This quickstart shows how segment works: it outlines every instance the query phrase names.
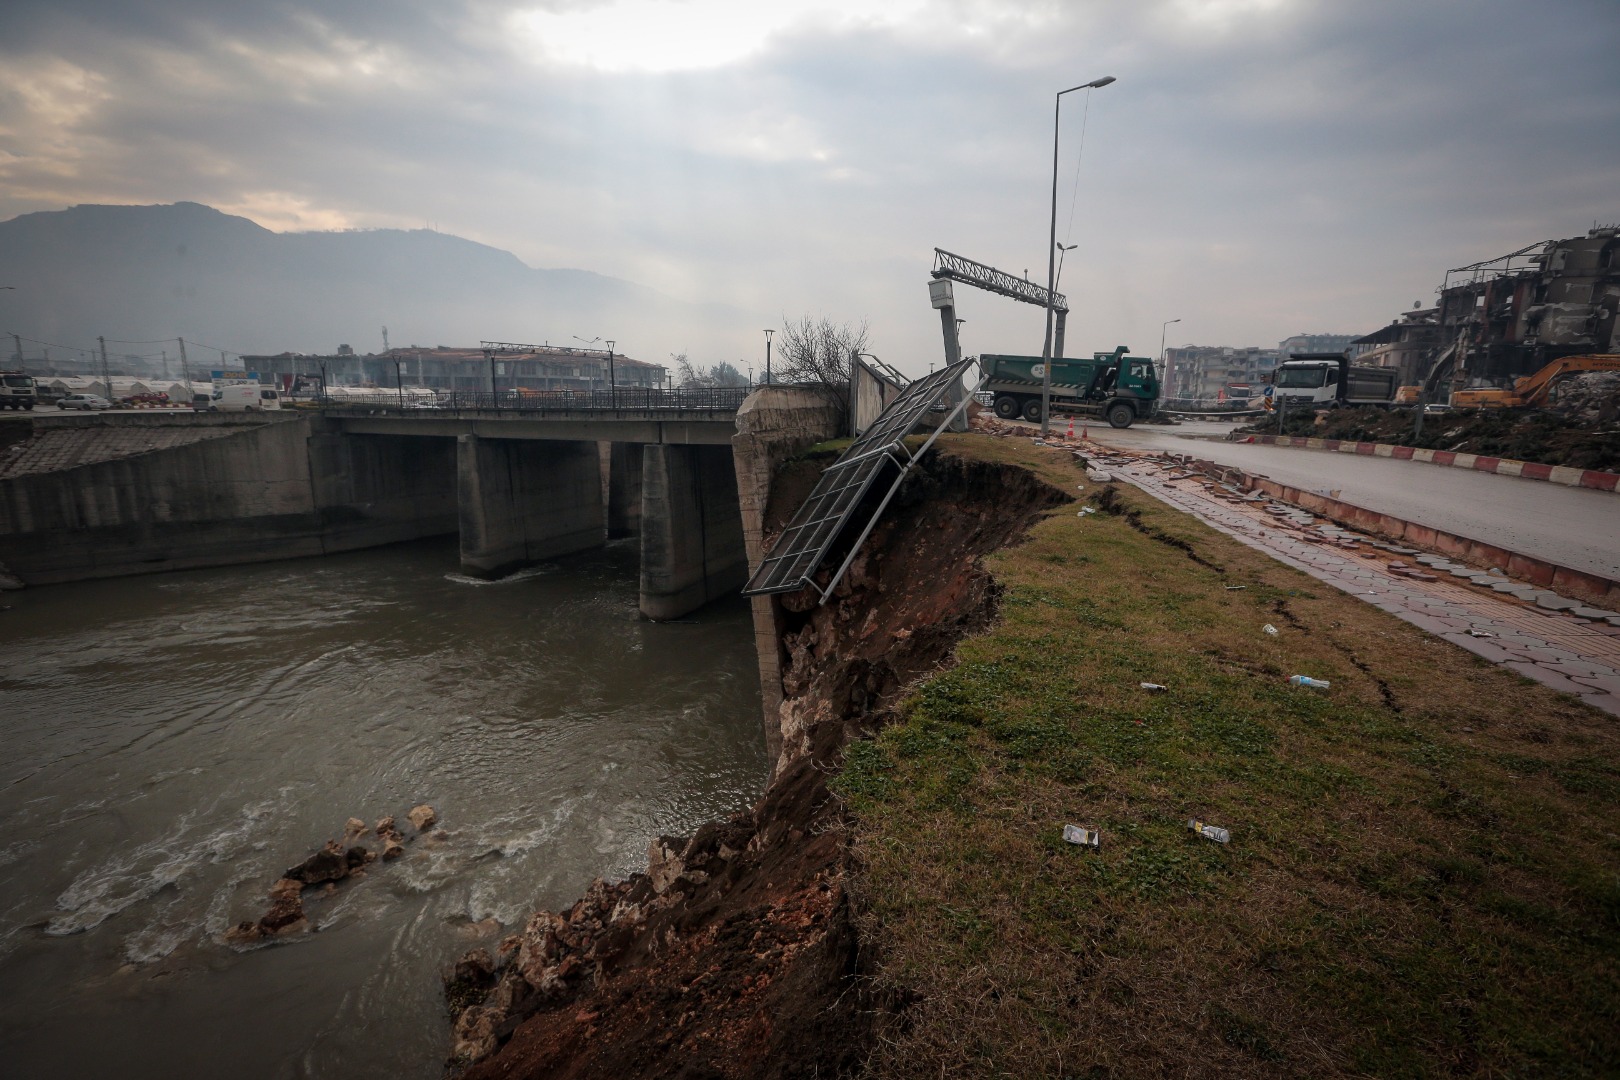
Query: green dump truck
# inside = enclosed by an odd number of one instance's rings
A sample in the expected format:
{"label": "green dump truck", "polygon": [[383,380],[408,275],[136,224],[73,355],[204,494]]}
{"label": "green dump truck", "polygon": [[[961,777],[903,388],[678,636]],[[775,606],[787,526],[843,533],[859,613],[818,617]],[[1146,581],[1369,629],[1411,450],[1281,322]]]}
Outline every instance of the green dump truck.
{"label": "green dump truck", "polygon": [[[1128,356],[1126,345],[1109,352],[1094,353],[1090,359],[1060,358],[1051,364],[1050,399],[1053,414],[1060,411],[1105,417],[1114,428],[1127,428],[1136,420],[1152,416],[1161,391],[1152,359]],[[1039,423],[1044,369],[1041,357],[1005,355],[980,355],[981,366],[988,379],[984,388],[992,394],[996,416]]]}

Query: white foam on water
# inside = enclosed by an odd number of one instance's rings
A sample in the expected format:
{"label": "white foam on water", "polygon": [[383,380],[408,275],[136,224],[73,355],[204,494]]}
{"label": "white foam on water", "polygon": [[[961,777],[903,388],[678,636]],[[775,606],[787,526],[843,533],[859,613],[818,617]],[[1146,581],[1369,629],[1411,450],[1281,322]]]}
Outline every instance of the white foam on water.
{"label": "white foam on water", "polygon": [[444,580],[454,583],[482,587],[508,585],[555,573],[558,567],[547,564],[526,568],[497,579],[483,579],[458,573],[449,573],[444,575]]}
{"label": "white foam on water", "polygon": [[192,815],[182,815],[169,835],[137,846],[126,855],[114,857],[81,873],[56,899],[59,914],[50,919],[43,930],[49,936],[65,936],[90,930],[110,918],[150,898],[166,887],[177,886],[187,873],[204,865],[227,861],[244,848],[247,839],[271,809],[266,805],[247,807],[233,823],[201,836],[193,836]]}

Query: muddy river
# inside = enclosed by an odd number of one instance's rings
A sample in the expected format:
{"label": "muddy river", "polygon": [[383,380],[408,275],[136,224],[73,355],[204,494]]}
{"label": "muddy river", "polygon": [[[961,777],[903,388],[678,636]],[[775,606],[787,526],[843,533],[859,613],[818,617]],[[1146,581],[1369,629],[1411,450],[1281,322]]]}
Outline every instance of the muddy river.
{"label": "muddy river", "polygon": [[[654,625],[636,617],[636,549],[620,545],[490,584],[459,576],[453,540],[423,542],[338,557],[1,592],[0,602],[0,908],[0,1071],[9,1076],[438,1077],[449,1043],[437,973],[459,954],[519,926],[533,908],[569,904],[594,877],[641,869],[650,837],[683,832],[752,801],[767,773],[747,607],[740,601],[712,606],[681,624]],[[268,886],[356,816],[372,822],[426,801],[436,807],[447,836],[342,884],[333,895],[305,894],[312,933],[245,948],[225,943],[226,929],[264,914]]]}

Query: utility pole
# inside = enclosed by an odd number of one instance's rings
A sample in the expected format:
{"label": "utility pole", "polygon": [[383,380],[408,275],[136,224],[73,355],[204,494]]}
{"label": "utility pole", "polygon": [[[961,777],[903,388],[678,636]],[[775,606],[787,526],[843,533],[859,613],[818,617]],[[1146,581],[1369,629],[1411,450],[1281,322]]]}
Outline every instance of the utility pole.
{"label": "utility pole", "polygon": [[610,381],[610,400],[612,407],[616,408],[616,379],[614,365],[614,355],[613,350],[616,343],[609,339],[606,343],[608,347],[608,361]]}
{"label": "utility pole", "polygon": [[166,349],[162,351],[162,378],[166,380],[170,377],[169,368]]}
{"label": "utility pole", "polygon": [[384,347],[384,353],[389,352],[388,328],[384,325],[381,329]]}
{"label": "utility pole", "polygon": [[107,399],[111,401],[113,397],[104,336],[98,336],[101,365]]}
{"label": "utility pole", "polygon": [[183,376],[189,392],[194,396],[195,392],[193,385],[187,357],[186,347],[183,338],[177,338]]}
{"label": "utility pole", "polygon": [[23,355],[20,336],[14,333],[13,335],[15,346],[15,361],[20,370],[23,365]]}

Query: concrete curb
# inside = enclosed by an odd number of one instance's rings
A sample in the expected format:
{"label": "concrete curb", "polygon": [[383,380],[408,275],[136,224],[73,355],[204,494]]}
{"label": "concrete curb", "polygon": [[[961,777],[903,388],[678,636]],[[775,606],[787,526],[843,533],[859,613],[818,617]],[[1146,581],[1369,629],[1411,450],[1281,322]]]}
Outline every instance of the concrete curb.
{"label": "concrete curb", "polygon": [[1279,500],[1367,532],[1479,564],[1499,568],[1510,577],[1564,595],[1572,595],[1611,609],[1620,609],[1620,582],[1511,550],[1401,519],[1321,494],[1282,484],[1268,478],[1205,460],[1193,459],[1192,464],[1207,475],[1218,477],[1246,491],[1258,490]]}
{"label": "concrete curb", "polygon": [[1418,461],[1491,473],[1553,482],[1568,486],[1620,493],[1620,473],[1538,464],[1497,457],[1377,443],[1306,437],[1255,435],[1244,438],[1243,442]]}

